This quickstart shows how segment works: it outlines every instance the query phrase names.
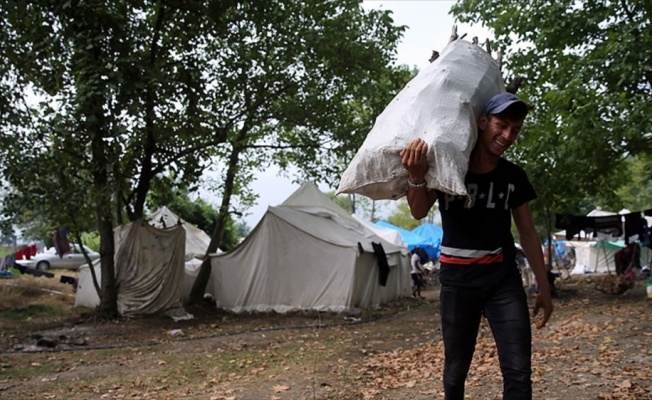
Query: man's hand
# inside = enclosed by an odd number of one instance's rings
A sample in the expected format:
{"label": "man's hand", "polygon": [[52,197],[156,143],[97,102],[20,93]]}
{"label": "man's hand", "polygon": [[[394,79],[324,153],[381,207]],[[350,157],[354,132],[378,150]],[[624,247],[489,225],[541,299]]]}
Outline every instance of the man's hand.
{"label": "man's hand", "polygon": [[402,164],[408,172],[408,176],[411,182],[415,184],[421,184],[425,179],[425,175],[427,168],[427,155],[428,145],[421,139],[415,139],[406,146],[400,153]]}
{"label": "man's hand", "polygon": [[543,314],[537,322],[535,328],[540,329],[544,327],[549,319],[553,311],[552,299],[549,290],[542,290],[540,289],[536,299],[532,314],[533,318],[538,315],[540,309],[543,310]]}

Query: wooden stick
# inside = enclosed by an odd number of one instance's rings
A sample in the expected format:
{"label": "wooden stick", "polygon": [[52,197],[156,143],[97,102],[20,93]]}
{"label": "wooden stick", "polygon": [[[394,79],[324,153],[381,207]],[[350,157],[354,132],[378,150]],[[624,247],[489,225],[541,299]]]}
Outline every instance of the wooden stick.
{"label": "wooden stick", "polygon": [[453,25],[452,31],[451,34],[449,41],[449,43],[454,41],[458,39],[459,38],[458,36],[457,29],[457,25]]}

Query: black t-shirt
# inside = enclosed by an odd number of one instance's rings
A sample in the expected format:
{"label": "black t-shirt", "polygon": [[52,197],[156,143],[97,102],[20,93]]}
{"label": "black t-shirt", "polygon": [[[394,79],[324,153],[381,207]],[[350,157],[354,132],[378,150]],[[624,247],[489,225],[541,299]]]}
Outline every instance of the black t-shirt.
{"label": "black t-shirt", "polygon": [[443,285],[469,287],[490,286],[498,283],[509,274],[518,272],[516,265],[514,240],[511,233],[511,210],[520,206],[536,198],[536,194],[524,170],[511,162],[501,158],[496,168],[487,173],[479,174],[470,172],[466,174],[465,182],[469,196],[455,196],[438,191],[437,194],[442,220],[443,233],[440,262],[440,280]]}

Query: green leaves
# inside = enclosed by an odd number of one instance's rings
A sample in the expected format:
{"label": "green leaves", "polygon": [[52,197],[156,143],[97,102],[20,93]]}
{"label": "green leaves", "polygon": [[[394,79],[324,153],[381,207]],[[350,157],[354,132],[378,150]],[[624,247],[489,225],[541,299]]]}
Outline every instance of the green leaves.
{"label": "green leaves", "polygon": [[587,212],[592,199],[600,199],[602,207],[619,207],[621,202],[612,192],[623,182],[622,175],[626,165],[621,161],[633,154],[649,154],[652,150],[652,109],[647,101],[652,93],[652,76],[648,71],[652,58],[652,36],[649,3],[642,1],[612,2],[594,0],[574,1],[568,0],[552,2],[542,0],[505,2],[491,1],[459,1],[452,10],[460,20],[482,22],[494,29],[496,46],[504,51],[504,60],[510,74],[524,76],[526,83],[519,95],[535,105],[523,132],[524,138],[513,156],[526,165],[540,196],[536,206],[542,212]]}
{"label": "green leaves", "polygon": [[[297,166],[306,179],[335,182],[347,159],[356,151],[377,115],[410,76],[411,72],[390,66],[403,28],[393,26],[389,11],[364,11],[357,0],[286,2],[223,1],[159,2],[92,1],[82,2],[15,2],[2,6],[0,26],[1,55],[0,114],[6,123],[2,128],[3,150],[3,173],[16,191],[15,213],[28,204],[40,210],[51,209],[64,198],[71,211],[84,209],[99,198],[109,199],[135,219],[142,215],[149,187],[156,176],[174,173],[179,184],[194,187],[208,164],[225,164],[235,154],[241,158],[234,191],[251,200],[245,189],[254,170],[266,168],[271,161],[283,167]],[[21,170],[30,171],[38,183],[30,186],[21,181]],[[44,187],[42,198],[32,196]]]}

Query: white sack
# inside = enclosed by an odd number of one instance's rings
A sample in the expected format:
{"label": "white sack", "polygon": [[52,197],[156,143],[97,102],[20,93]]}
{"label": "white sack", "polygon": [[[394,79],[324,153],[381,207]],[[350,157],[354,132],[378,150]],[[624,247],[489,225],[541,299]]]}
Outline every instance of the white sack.
{"label": "white sack", "polygon": [[492,96],[506,91],[498,65],[486,51],[476,45],[463,40],[456,40],[446,47],[438,59],[420,71],[398,94],[379,116],[363,144],[342,176],[337,193],[358,193],[375,200],[384,199],[397,199],[405,195],[407,190],[407,172],[401,163],[399,152],[415,138],[421,138],[429,145],[428,156],[427,187],[456,195],[467,195],[464,180],[468,167],[469,157],[477,136],[476,120]]}

